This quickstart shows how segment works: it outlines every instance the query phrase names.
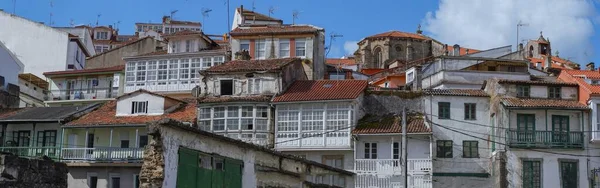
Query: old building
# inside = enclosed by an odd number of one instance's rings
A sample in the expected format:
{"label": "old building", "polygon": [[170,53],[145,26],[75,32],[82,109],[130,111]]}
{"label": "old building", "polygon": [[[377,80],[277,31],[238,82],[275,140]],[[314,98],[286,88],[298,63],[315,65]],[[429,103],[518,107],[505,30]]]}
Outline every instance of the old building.
{"label": "old building", "polygon": [[[141,187],[200,187],[242,187],[246,188],[263,187],[326,187],[333,185],[340,187],[354,187],[354,173],[344,170],[297,157],[287,155],[256,145],[197,129],[173,120],[162,120],[151,125],[148,133],[152,138],[144,153],[148,155],[145,159],[140,175]],[[323,180],[338,176],[341,181],[334,183]]]}
{"label": "old building", "polygon": [[236,8],[233,19],[232,29],[236,29],[238,27],[242,25],[279,25],[283,24],[283,20],[271,17],[257,12],[245,9],[244,9],[243,5],[238,8]]}
{"label": "old building", "polygon": [[530,60],[530,66],[539,70],[558,69],[560,70],[565,69],[580,69],[580,65],[578,63],[565,59],[559,57],[558,51],[553,54],[550,39],[543,36],[541,31],[538,40],[529,40],[525,46],[525,49],[522,49],[524,53],[526,59]]}
{"label": "old building", "polygon": [[0,69],[0,108],[14,108],[19,107],[19,80],[18,75],[24,71],[25,66],[13,52],[11,51],[0,41],[0,62],[2,62],[2,69]]}
{"label": "old building", "polygon": [[19,96],[20,101],[19,107],[40,107],[45,106],[44,101],[48,99],[48,94],[49,85],[47,81],[33,74],[29,73],[23,73],[19,75],[19,87],[20,91]]}
{"label": "old building", "polygon": [[[283,24],[279,21],[268,21],[268,23],[259,24],[253,23],[248,24],[248,18],[243,7],[237,10],[243,13],[236,13],[236,17],[234,17],[234,24],[238,23],[230,32],[231,37],[230,44],[232,56],[237,59],[245,51],[249,52],[251,59],[263,60],[264,59],[296,57],[305,59],[303,65],[308,79],[323,79],[325,68],[324,40],[325,29],[310,25],[288,24]],[[253,13],[257,17],[263,17]]]}
{"label": "old building", "polygon": [[175,20],[168,16],[163,16],[161,23],[135,23],[135,27],[137,32],[141,35],[143,35],[147,32],[152,31],[156,33],[167,34],[175,33],[181,31],[187,30],[192,31],[198,31],[198,32],[202,31],[202,24],[199,22],[189,21]]}
{"label": "old building", "polygon": [[281,59],[255,60],[236,60],[211,67],[200,72],[203,77],[200,89],[201,96],[198,100],[198,120],[200,129],[229,137],[264,146],[273,147],[274,133],[274,112],[269,103],[274,95],[282,92],[297,80],[306,80],[301,58],[283,58]]}
{"label": "old building", "polygon": [[163,36],[168,42],[168,47],[164,50],[123,58],[126,62],[125,73],[125,81],[124,92],[127,93],[135,91],[139,89],[143,89],[155,92],[175,94],[182,94],[187,96],[191,96],[191,90],[199,84],[202,77],[199,75],[199,71],[217,65],[221,64],[226,61],[226,51],[218,46],[214,41],[201,32],[186,30]]}
{"label": "old building", "polygon": [[185,123],[189,126],[195,126],[196,102],[192,99],[181,100],[157,94],[143,90],[139,90],[119,97],[115,100],[106,102],[96,110],[62,126],[62,136],[60,140],[62,144],[60,159],[69,166],[69,187],[111,187],[139,187],[139,174],[144,156],[143,149],[148,143],[152,136],[148,134],[147,123],[164,118],[171,118]]}
{"label": "old building", "polygon": [[128,41],[124,44],[121,45],[102,52],[90,57],[87,59],[85,69],[108,68],[123,65],[125,65],[124,57],[136,56],[140,55],[154,52],[166,49],[166,43],[155,39],[151,37],[144,37],[136,40]]}
{"label": "old building", "polygon": [[491,147],[495,162],[493,167],[499,170],[493,178],[501,185],[512,187],[553,187],[557,185],[564,187],[586,187],[589,183],[589,157],[590,151],[586,132],[590,131],[589,126],[590,109],[587,105],[578,102],[578,85],[574,83],[568,83],[556,80],[552,81],[535,81],[499,80],[488,80],[484,86],[485,90],[494,100],[490,102],[490,112],[492,128],[491,142],[487,145]]}
{"label": "old building", "polygon": [[116,66],[114,67],[77,70],[46,72],[44,74],[48,79],[50,87],[47,98],[44,101],[47,106],[64,106],[81,105],[108,101],[113,100],[117,97],[123,94],[124,66]]}

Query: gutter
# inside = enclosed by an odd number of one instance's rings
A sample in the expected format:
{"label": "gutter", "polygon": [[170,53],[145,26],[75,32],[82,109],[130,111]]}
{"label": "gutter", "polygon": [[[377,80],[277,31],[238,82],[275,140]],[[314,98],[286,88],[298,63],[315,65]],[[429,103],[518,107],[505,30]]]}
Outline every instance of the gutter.
{"label": "gutter", "polygon": [[353,101],[357,99],[355,98],[351,99],[347,99],[331,100],[323,100],[305,101],[298,101],[280,102],[272,102],[272,104],[285,104],[302,103],[308,103],[325,102],[355,102]]}
{"label": "gutter", "polygon": [[65,128],[102,128],[119,127],[143,127],[148,125],[146,124],[106,124],[100,125],[102,124],[98,124],[94,125],[64,125],[60,127]]}

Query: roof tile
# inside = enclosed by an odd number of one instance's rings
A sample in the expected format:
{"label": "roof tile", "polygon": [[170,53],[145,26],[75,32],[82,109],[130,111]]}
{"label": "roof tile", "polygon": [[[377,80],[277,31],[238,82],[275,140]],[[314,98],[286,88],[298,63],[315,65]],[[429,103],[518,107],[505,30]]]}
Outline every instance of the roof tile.
{"label": "roof tile", "polygon": [[579,86],[584,88],[592,94],[600,94],[600,85],[595,84],[591,84],[585,81],[583,77],[590,79],[596,80],[600,80],[600,71],[580,70],[564,70],[560,73],[562,77],[562,74],[566,74],[572,77]]}
{"label": "roof tile", "polygon": [[388,37],[399,38],[411,38],[425,40],[430,38],[426,36],[414,33],[411,33],[399,31],[391,31],[387,32],[381,33],[367,37],[368,38],[384,38]]}
{"label": "roof tile", "polygon": [[457,96],[465,96],[484,97],[489,97],[489,95],[482,90],[468,89],[434,89],[432,90],[425,90],[426,94],[435,95]]}
{"label": "roof tile", "polygon": [[575,100],[571,100],[549,99],[525,98],[502,98],[501,101],[504,106],[509,107],[532,108],[549,108],[572,109],[576,109],[585,110],[590,109],[586,105],[582,104]]}
{"label": "roof tile", "polygon": [[297,80],[284,93],[274,98],[272,102],[283,102],[306,101],[335,100],[355,99],[366,89],[368,84],[366,80]]}
{"label": "roof tile", "polygon": [[262,25],[260,26],[238,27],[231,31],[230,34],[232,36],[246,36],[250,35],[271,34],[313,34],[321,29],[311,26],[305,25]]}
{"label": "roof tile", "polygon": [[[401,117],[392,115],[376,116],[368,115],[359,120],[357,128],[352,131],[352,134],[374,134],[397,133],[402,133]],[[407,124],[407,133],[431,133],[431,129],[425,125],[423,118],[417,117],[409,117]]]}
{"label": "roof tile", "polygon": [[238,97],[230,96],[210,97],[204,97],[198,98],[198,103],[211,103],[232,102],[268,102],[272,99],[272,95],[258,95],[256,96],[250,96]]}
{"label": "roof tile", "polygon": [[79,74],[90,73],[111,72],[115,72],[122,71],[124,70],[124,65],[121,65],[117,66],[104,68],[88,69],[75,70],[59,71],[49,72],[45,72],[43,73],[45,76],[56,75]]}
{"label": "roof tile", "polygon": [[203,71],[207,72],[235,72],[258,71],[275,71],[279,70],[289,64],[297,61],[301,61],[301,58],[280,58],[278,59],[254,60],[235,60],[224,63],[223,64],[211,67]]}
{"label": "roof tile", "polygon": [[574,83],[564,82],[560,80],[550,81],[545,80],[541,81],[523,80],[506,80],[502,79],[504,80],[498,80],[498,83],[503,84],[520,84],[535,85],[554,86],[576,86],[578,85]]}

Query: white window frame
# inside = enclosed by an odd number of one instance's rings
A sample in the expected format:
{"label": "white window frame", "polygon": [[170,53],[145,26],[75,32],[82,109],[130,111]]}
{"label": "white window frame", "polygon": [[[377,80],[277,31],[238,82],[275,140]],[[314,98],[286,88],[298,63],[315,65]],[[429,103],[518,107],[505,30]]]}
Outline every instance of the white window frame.
{"label": "white window frame", "polygon": [[350,125],[352,125],[353,117],[353,106],[348,103],[329,103],[323,104],[323,120],[322,128],[318,129],[315,127],[310,129],[309,119],[303,114],[310,112],[314,113],[315,110],[321,113],[321,108],[314,108],[316,104],[308,103],[303,104],[283,105],[277,105],[276,130],[276,138],[282,138],[286,139],[293,138],[299,138],[303,133],[308,135],[317,133],[322,134],[328,133],[328,137],[350,137]]}
{"label": "white window frame", "polygon": [[249,53],[250,49],[250,41],[248,40],[241,40],[240,42],[239,51],[242,51],[243,50],[242,46],[245,45],[246,45],[249,47],[246,49]]}
{"label": "white window frame", "polygon": [[185,47],[186,52],[191,52],[192,50],[192,41],[191,40],[187,40],[185,41],[186,45],[186,49]]}
{"label": "white window frame", "polygon": [[[132,107],[131,105],[132,110],[132,114],[147,114],[148,112],[148,108],[149,104],[147,103],[150,101],[132,101]],[[140,105],[144,105],[142,106],[143,110],[141,111],[139,111],[138,107],[140,107]]]}
{"label": "white window frame", "polygon": [[[306,46],[307,40],[304,38],[298,38],[296,39],[295,40],[295,56],[298,57],[306,57],[307,48]],[[305,54],[299,55],[299,50],[303,50]]]}
{"label": "white window frame", "polygon": [[[279,39],[279,51],[278,56],[281,58],[286,57],[290,57],[290,40],[288,39]],[[288,48],[283,48],[286,47]]]}
{"label": "white window frame", "polygon": [[262,87],[262,83],[263,83],[261,79],[259,78],[251,78],[247,80],[247,94],[259,94],[261,93],[263,88]]}
{"label": "white window frame", "polygon": [[235,88],[236,80],[231,78],[223,78],[218,80],[219,88],[218,93],[219,91],[219,95],[224,95],[221,92],[223,85],[222,87],[221,81],[231,80],[232,82],[232,94],[230,95],[235,95],[236,91],[235,93]]}
{"label": "white window frame", "polygon": [[168,68],[168,80],[178,80],[179,76],[179,59],[169,59]]}
{"label": "white window frame", "polygon": [[97,31],[96,34],[97,36],[94,38],[97,40],[108,40],[108,31]]}
{"label": "white window frame", "polygon": [[[266,59],[267,51],[266,52],[267,47],[267,43],[265,39],[260,39],[255,41],[255,58],[253,59]],[[262,49],[261,47],[262,44]],[[262,57],[261,55],[262,52]]]}
{"label": "white window frame", "polygon": [[199,71],[202,70],[203,70],[201,66],[202,66],[201,58],[192,58],[190,64],[190,80],[197,78],[199,78]]}
{"label": "white window frame", "polygon": [[179,41],[172,41],[171,47],[171,51],[172,53],[176,53],[180,52],[178,50]]}
{"label": "white window frame", "polygon": [[[199,112],[197,117],[199,122],[204,122],[206,127],[199,127],[203,130],[209,131],[217,133],[225,134],[230,137],[237,139],[243,138],[242,135],[253,135],[249,138],[255,139],[259,136],[266,139],[268,134],[270,130],[269,125],[270,123],[268,119],[270,119],[271,115],[269,106],[265,105],[228,105],[224,106],[202,107],[198,108],[198,112]],[[216,120],[223,120],[224,130],[215,130],[214,128]],[[246,122],[251,119],[252,125],[252,129],[245,129],[242,126],[242,120],[246,120]],[[250,116],[243,116],[243,111],[242,113],[244,107],[251,107]],[[257,113],[259,108],[266,109],[267,117],[263,117]],[[217,113],[217,108],[223,108],[223,117],[215,117],[216,111]],[[231,129],[228,125],[229,121],[233,121],[237,122],[237,129]],[[267,123],[260,126],[264,126],[264,129],[259,129],[257,122],[259,120]],[[230,107],[235,107],[236,111],[234,112],[230,111]],[[210,112],[210,114],[202,113],[200,112]],[[231,115],[235,113],[235,117]]]}

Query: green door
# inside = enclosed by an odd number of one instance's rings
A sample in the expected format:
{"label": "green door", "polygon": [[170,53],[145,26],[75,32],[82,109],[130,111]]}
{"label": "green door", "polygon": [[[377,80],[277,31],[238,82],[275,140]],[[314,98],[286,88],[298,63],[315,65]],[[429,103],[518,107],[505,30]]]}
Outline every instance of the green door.
{"label": "green door", "polygon": [[198,152],[180,147],[179,152],[179,156],[176,188],[197,188],[197,181],[195,181],[198,168]]}
{"label": "green door", "polygon": [[568,139],[569,133],[569,117],[567,116],[553,115],[552,118],[552,124],[553,130],[552,139],[555,145],[563,145],[568,144],[569,138]]}
{"label": "green door", "polygon": [[238,160],[230,159],[226,159],[225,162],[225,177],[227,177],[227,179],[225,182],[225,188],[241,188],[242,186],[242,172],[243,162]]}
{"label": "green door", "polygon": [[202,153],[200,153],[199,156],[199,167],[197,171],[196,179],[196,183],[197,187],[206,188],[211,188],[212,186],[212,171],[213,173],[212,166],[212,159],[211,155]]}
{"label": "green door", "polygon": [[[224,158],[213,156],[213,162],[212,181],[212,187],[215,188],[220,188],[224,187],[225,175],[225,169],[224,162]],[[229,181],[229,180],[230,179],[226,180]]]}

